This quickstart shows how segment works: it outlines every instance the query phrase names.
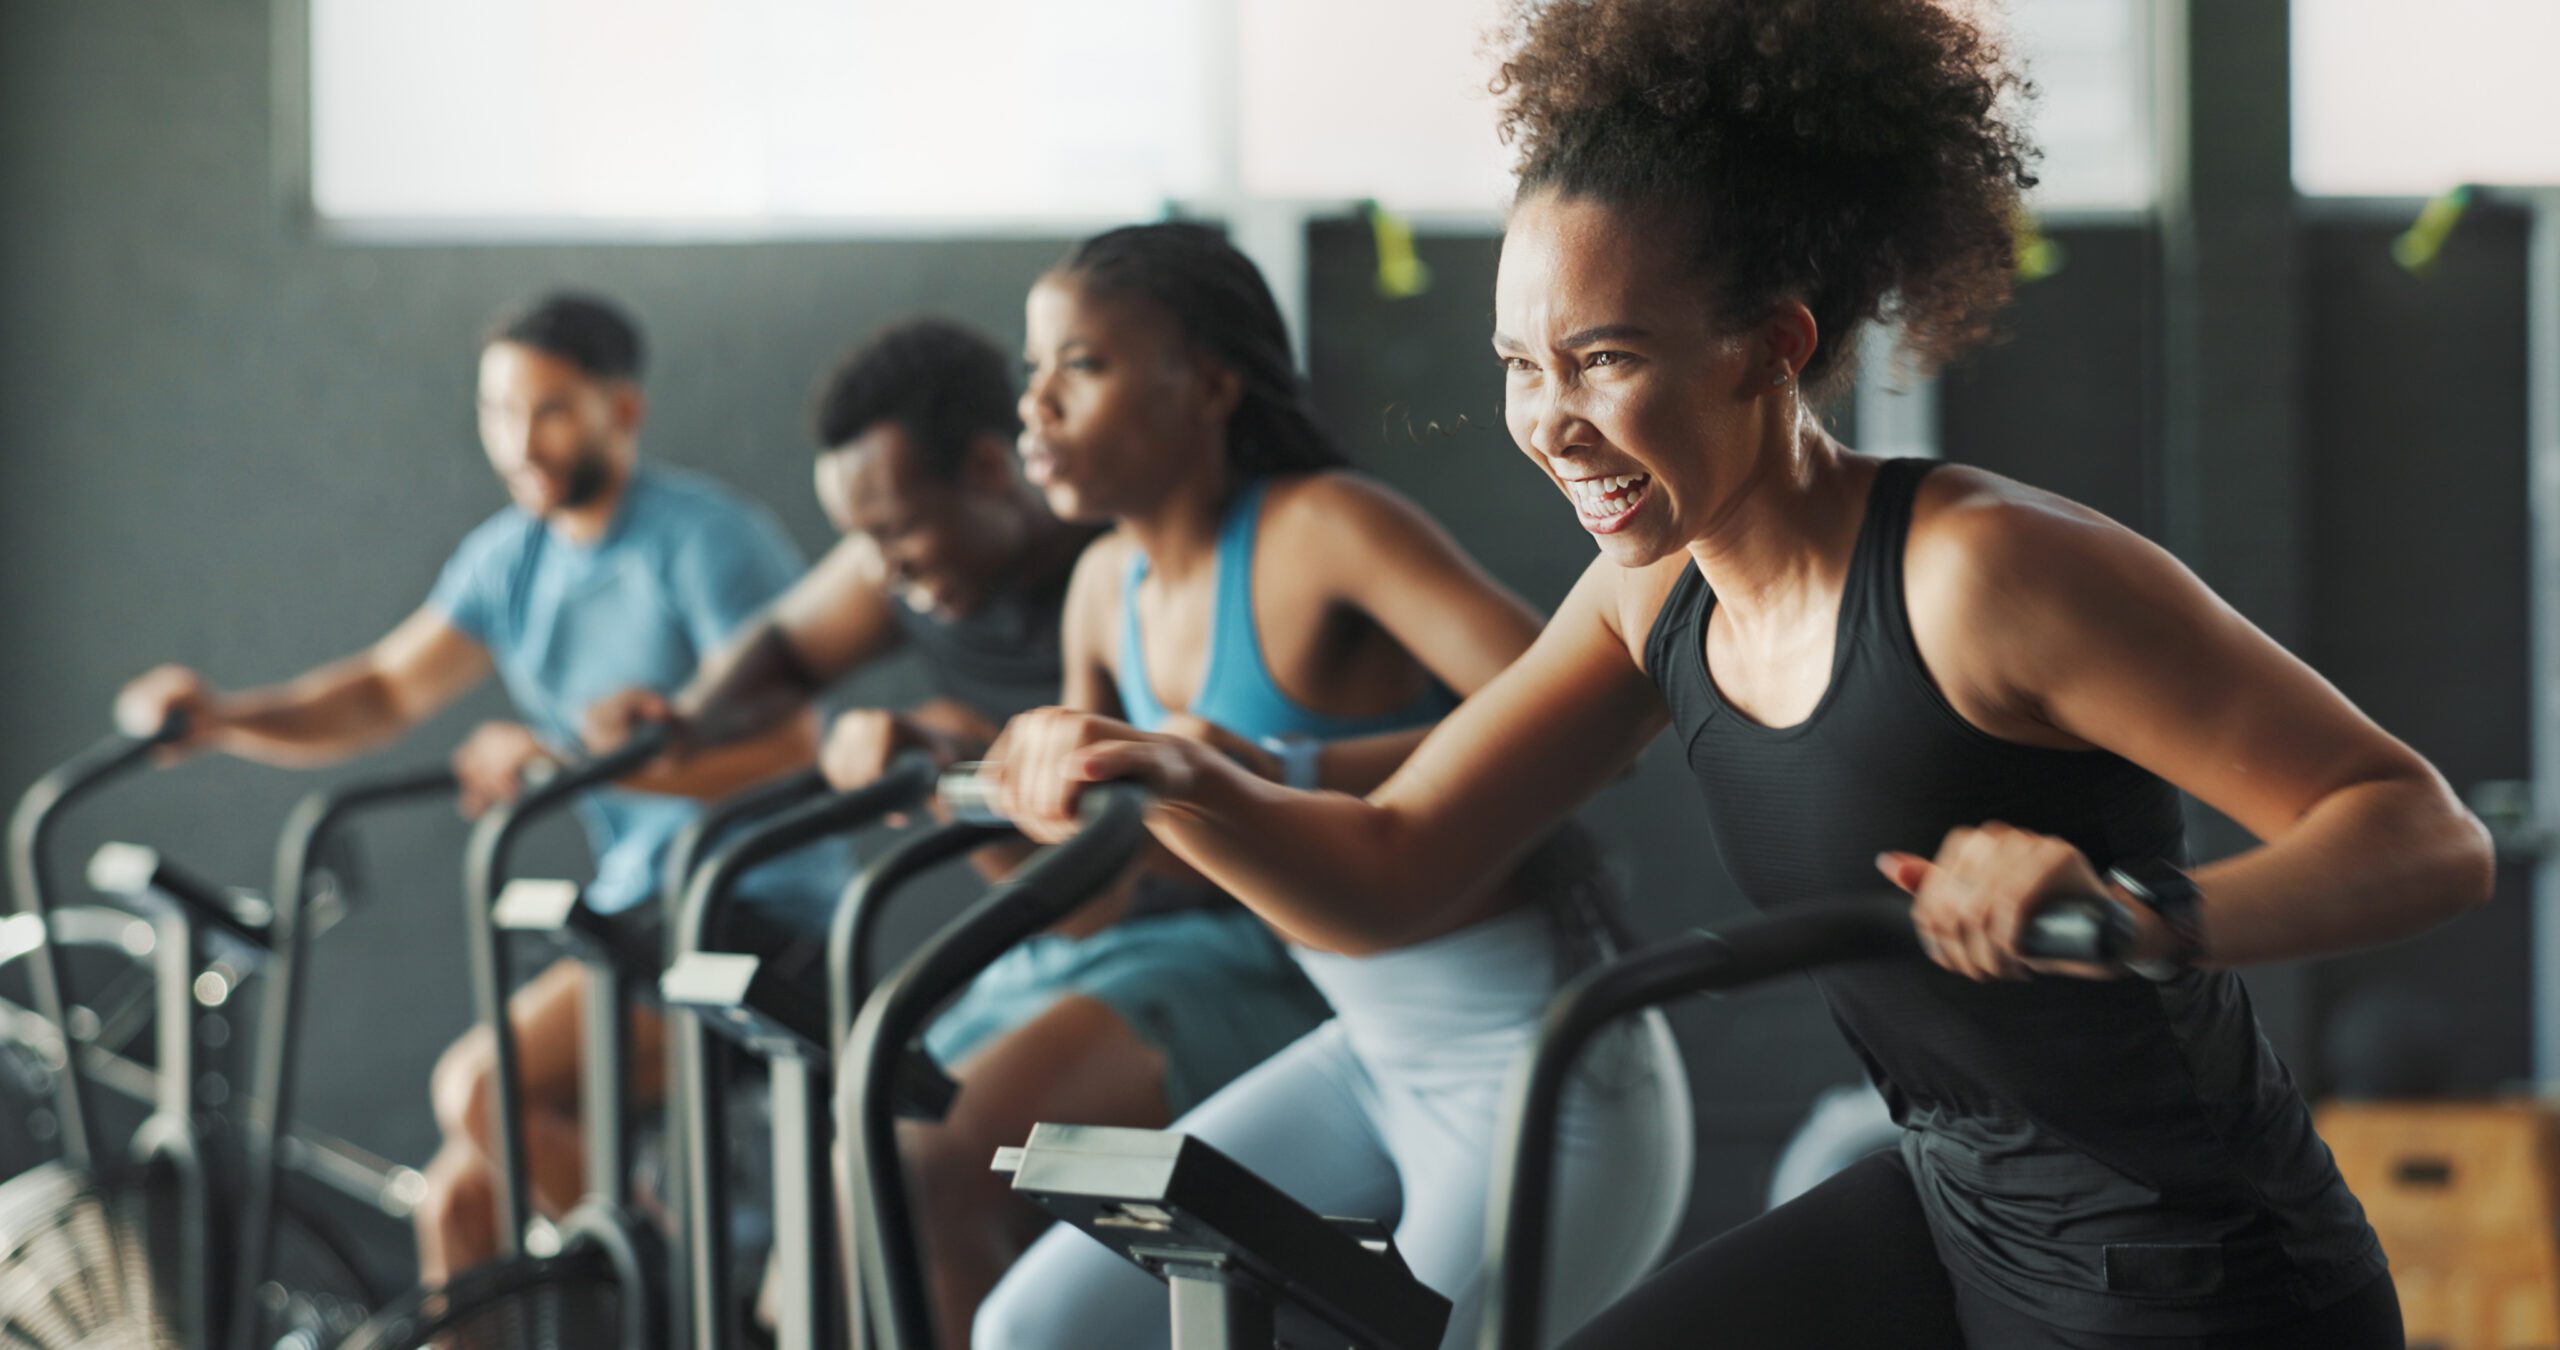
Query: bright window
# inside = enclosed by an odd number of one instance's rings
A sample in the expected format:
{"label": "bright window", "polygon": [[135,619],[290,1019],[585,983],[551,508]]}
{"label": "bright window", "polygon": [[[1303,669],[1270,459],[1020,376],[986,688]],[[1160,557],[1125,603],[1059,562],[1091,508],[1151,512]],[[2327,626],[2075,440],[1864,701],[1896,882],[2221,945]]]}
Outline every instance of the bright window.
{"label": "bright window", "polygon": [[[1254,195],[1321,200],[1375,198],[1401,210],[1494,211],[1507,200],[1510,154],[1494,137],[1495,105],[1487,86],[1495,63],[1486,41],[1508,7],[1500,0],[1240,0],[1242,184]],[[2029,109],[2033,131],[2044,152],[2034,204],[2044,210],[2139,211],[2153,201],[2155,176],[2151,129],[2151,0],[1976,0],[1995,25],[2003,26],[2041,93]]]}
{"label": "bright window", "polygon": [[867,219],[1113,218],[1150,213],[1168,198],[1199,196],[1213,187],[1213,157],[1200,115],[1210,77],[1196,56],[1208,41],[1195,0],[1115,0],[1101,5],[1046,0],[970,0],[966,6],[769,0],[312,0],[312,185],[316,209],[328,219],[420,222],[617,221],[746,225]]}
{"label": "bright window", "polygon": [[[1374,197],[1401,211],[1489,216],[1506,200],[1509,153],[1494,137],[1488,40],[1501,0],[978,0],[963,5],[813,0],[311,0],[311,188],[318,214],[336,222],[558,231],[604,226],[715,233],[816,232],[860,226],[1051,224],[1152,215],[1170,200],[1214,209],[1235,198],[1332,204]],[[2138,208],[2149,202],[2148,59],[2141,0],[2009,0],[2021,49],[2045,91],[2035,115],[2048,151],[2039,206]]]}
{"label": "bright window", "polygon": [[2014,48],[2039,92],[2031,108],[2031,132],[2043,152],[2033,206],[2046,211],[2138,211],[2148,209],[2155,197],[2156,174],[2152,128],[2152,0],[2014,0],[2006,6]]}
{"label": "bright window", "polygon": [[1324,202],[1375,199],[1396,210],[1496,214],[1508,200],[1511,153],[1495,136],[1495,102],[1488,86],[1495,60],[1486,44],[1505,7],[1496,0],[1236,0],[1238,9],[1240,185],[1251,196]]}
{"label": "bright window", "polygon": [[2542,0],[2298,0],[2291,9],[2294,182],[2305,194],[2339,196],[2432,196],[2457,185],[2560,187],[2560,4]]}

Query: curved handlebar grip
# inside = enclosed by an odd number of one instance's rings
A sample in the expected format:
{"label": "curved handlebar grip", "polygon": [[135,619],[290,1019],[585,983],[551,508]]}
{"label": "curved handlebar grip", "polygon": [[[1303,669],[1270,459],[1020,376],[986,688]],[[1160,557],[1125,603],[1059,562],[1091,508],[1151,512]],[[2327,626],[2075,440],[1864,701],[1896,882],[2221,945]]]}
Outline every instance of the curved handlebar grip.
{"label": "curved handlebar grip", "polygon": [[[1009,827],[1014,823],[995,806],[995,788],[984,761],[968,761],[954,764],[943,771],[935,786],[935,794],[957,822],[979,825]],[[1108,812],[1111,799],[1131,797],[1142,805],[1152,801],[1152,792],[1134,780],[1091,783],[1078,797],[1077,817],[1089,824]]]}
{"label": "curved handlebar grip", "polygon": [[692,875],[713,850],[714,842],[736,827],[786,809],[828,790],[822,771],[813,767],[750,787],[708,804],[680,830],[668,851],[661,887],[663,895],[682,896],[689,886]]}
{"label": "curved handlebar grip", "polygon": [[558,768],[535,789],[547,796],[564,795],[626,776],[657,759],[675,744],[676,737],[673,728],[663,723],[654,723],[635,728],[627,740],[612,750]]}
{"label": "curved handlebar grip", "polygon": [[995,784],[985,771],[988,766],[982,761],[969,761],[954,764],[942,772],[935,793],[957,822],[989,826],[1005,826],[1013,823],[995,806]]}
{"label": "curved handlebar grip", "polygon": [[833,836],[848,834],[922,801],[932,792],[935,770],[929,757],[920,752],[907,752],[894,759],[880,778],[861,787],[838,792],[820,791],[800,798],[746,826],[718,846],[694,868],[675,904],[677,951],[697,949],[707,937],[710,916],[750,870],[774,858]]}
{"label": "curved handlebar grip", "polygon": [[184,709],[171,711],[154,731],[144,736],[131,738],[149,747],[156,748],[176,743],[184,739],[189,732],[191,719]]}
{"label": "curved handlebar grip", "polygon": [[[1577,1054],[1612,1019],[1689,994],[1725,990],[1852,959],[1916,959],[1920,952],[1907,898],[1882,896],[1826,905],[1805,905],[1670,940],[1584,972],[1551,999],[1526,1071],[1514,1079],[1488,1207],[1486,1301],[1479,1344],[1485,1350],[1521,1350],[1539,1343],[1543,1323],[1546,1246],[1562,1102]],[[2034,958],[2111,964],[2121,960],[2135,931],[2122,906],[2111,898],[2072,895],[2047,902],[2031,916],[2021,949]]]}
{"label": "curved handlebar grip", "polygon": [[[171,715],[147,738],[111,733],[46,773],[22,793],[9,817],[6,842],[8,881],[18,912],[35,918],[38,933],[48,933],[54,903],[49,887],[47,852],[59,812],[112,780],[142,765],[152,752],[185,734],[185,718]],[[54,1098],[64,1159],[75,1168],[86,1168],[97,1153],[85,1104],[81,1073],[67,1072],[54,1076]],[[40,945],[29,976],[36,1012],[53,1026],[67,1028],[66,982],[59,951],[48,941]]]}
{"label": "curved handlebar grip", "polygon": [[2136,929],[2121,903],[2110,898],[2075,896],[2048,901],[2031,916],[2020,943],[2020,952],[2029,958],[2112,965],[2121,961],[2131,948]]}

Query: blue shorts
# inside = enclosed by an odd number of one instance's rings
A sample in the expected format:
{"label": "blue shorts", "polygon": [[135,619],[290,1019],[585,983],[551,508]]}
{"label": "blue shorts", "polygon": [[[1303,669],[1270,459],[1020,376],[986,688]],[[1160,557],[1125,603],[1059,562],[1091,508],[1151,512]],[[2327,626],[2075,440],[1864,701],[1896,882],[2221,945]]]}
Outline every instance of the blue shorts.
{"label": "blue shorts", "polygon": [[951,1067],[1045,1011],[1062,996],[1079,995],[1101,1001],[1165,1057],[1165,1097],[1174,1114],[1185,1111],[1324,1021],[1331,1012],[1271,930],[1247,911],[1226,907],[1132,918],[1082,938],[1043,934],[1009,952],[979,976],[925,1033],[925,1047],[939,1063]]}

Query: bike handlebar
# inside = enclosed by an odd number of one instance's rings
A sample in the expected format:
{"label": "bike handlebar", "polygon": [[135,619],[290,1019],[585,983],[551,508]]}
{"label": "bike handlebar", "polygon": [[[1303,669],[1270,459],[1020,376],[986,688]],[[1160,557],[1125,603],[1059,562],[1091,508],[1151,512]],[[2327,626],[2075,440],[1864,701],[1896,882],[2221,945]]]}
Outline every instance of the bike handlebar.
{"label": "bike handlebar", "polygon": [[[1515,1079],[1487,1210],[1487,1310],[1482,1341],[1483,1350],[1525,1350],[1540,1343],[1551,1194],[1562,1103],[1575,1061],[1590,1040],[1617,1018],[1684,996],[1729,989],[1825,966],[1861,960],[1922,957],[1908,899],[1896,897],[1802,907],[1679,937],[1586,972],[1557,993],[1547,1007],[1527,1074]],[[2126,952],[2134,929],[2113,899],[2068,897],[2051,901],[2033,916],[2022,949],[2034,958],[2112,964]]]}

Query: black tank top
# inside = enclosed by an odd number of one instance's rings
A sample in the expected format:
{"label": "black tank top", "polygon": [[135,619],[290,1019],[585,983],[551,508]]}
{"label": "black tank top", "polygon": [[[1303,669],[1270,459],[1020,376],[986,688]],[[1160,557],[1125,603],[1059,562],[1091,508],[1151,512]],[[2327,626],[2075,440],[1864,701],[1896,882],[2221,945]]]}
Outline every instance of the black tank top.
{"label": "black tank top", "polygon": [[944,619],[895,604],[894,612],[907,644],[927,663],[934,692],[970,707],[1000,725],[1017,714],[1057,702],[1062,681],[1061,621],[1072,568],[1059,568],[1056,574],[1025,588],[999,590],[965,618]]}
{"label": "black tank top", "polygon": [[[896,604],[894,612],[907,644],[925,661],[932,693],[961,702],[999,725],[1022,712],[1056,703],[1061,692],[1063,614],[1073,568],[1067,567],[1030,587],[1000,590],[964,619],[943,619]],[[1127,919],[1232,908],[1237,902],[1204,882],[1148,874],[1139,877]]]}
{"label": "black tank top", "polygon": [[[2230,972],[2189,971],[2166,983],[2055,978],[1978,985],[1918,959],[1839,966],[1816,976],[1834,1017],[1906,1130],[1902,1146],[1944,1261],[1957,1278],[2054,1324],[2092,1332],[2207,1335],[2278,1322],[2354,1291],[2383,1268],[2381,1251],[2284,1068],[2259,1031],[2243,982]],[[1932,857],[1949,830],[1994,820],[2068,840],[2100,868],[2140,858],[2183,859],[2179,793],[2158,777],[2109,752],[2051,750],[1997,739],[1968,723],[1941,694],[1918,656],[1905,608],[1902,561],[1914,498],[1930,461],[1888,460],[1879,466],[1841,600],[1829,688],[1803,723],[1770,729],[1725,706],[1707,671],[1703,637],[1716,599],[1695,567],[1685,570],[1651,629],[1645,656],[1702,789],[1722,858],[1749,901],[1762,909],[1877,892],[1876,854],[1891,849]]]}

